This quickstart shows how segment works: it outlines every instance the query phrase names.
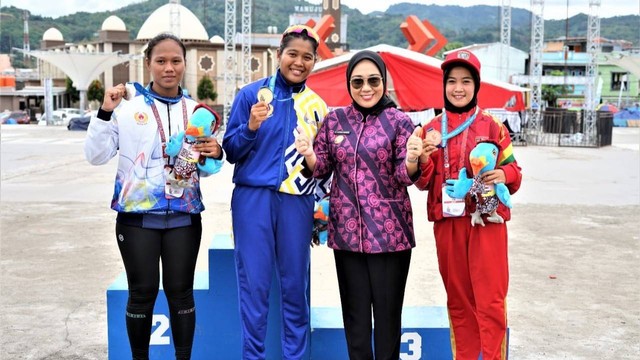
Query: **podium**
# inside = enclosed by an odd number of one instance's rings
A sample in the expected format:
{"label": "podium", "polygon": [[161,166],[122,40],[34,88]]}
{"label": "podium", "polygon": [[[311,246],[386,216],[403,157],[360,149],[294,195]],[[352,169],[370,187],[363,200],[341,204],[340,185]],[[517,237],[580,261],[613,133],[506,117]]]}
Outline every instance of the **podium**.
{"label": "podium", "polygon": [[[192,356],[192,360],[241,360],[240,326],[235,262],[231,237],[227,233],[214,236],[208,251],[208,270],[195,273],[194,292],[196,307],[196,328]],[[402,318],[403,327],[400,360],[452,360],[449,336],[449,322],[446,307],[423,307],[404,307]],[[348,360],[347,351],[340,307],[311,307],[310,342],[305,360]],[[125,323],[125,312],[127,300],[127,283],[125,273],[121,273],[107,289],[108,352],[109,360],[122,360],[131,358]],[[152,333],[150,343],[150,360],[175,359],[167,302],[164,292],[161,287],[154,309]],[[267,359],[281,359],[280,319],[280,291],[278,282],[274,277],[270,293],[270,307],[266,341]]]}

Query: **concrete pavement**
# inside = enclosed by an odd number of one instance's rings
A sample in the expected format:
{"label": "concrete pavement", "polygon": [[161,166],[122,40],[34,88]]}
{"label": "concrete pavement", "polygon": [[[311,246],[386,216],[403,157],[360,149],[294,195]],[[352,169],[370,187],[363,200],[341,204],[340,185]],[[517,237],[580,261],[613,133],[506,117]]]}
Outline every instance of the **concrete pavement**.
{"label": "concrete pavement", "polygon": [[[522,188],[514,197],[513,221],[509,224],[511,277],[509,297],[509,316],[511,331],[510,355],[515,359],[640,359],[640,292],[636,283],[640,275],[640,128],[614,128],[613,146],[598,148],[516,147],[515,155],[523,169],[524,179]],[[0,186],[0,306],[4,310],[0,316],[0,359],[107,359],[105,290],[123,269],[114,238],[114,212],[109,209],[115,171],[115,160],[104,166],[94,167],[85,162],[82,152],[83,132],[70,132],[61,127],[1,125]],[[426,221],[426,193],[411,188],[418,247],[414,250],[405,302],[407,306],[443,306],[447,300],[438,274],[431,224]],[[204,270],[207,264],[206,249],[213,234],[230,231],[231,166],[227,163],[221,172],[203,182],[205,203],[203,243],[197,268]],[[312,306],[339,306],[339,299],[331,250],[321,247],[312,249]]]}

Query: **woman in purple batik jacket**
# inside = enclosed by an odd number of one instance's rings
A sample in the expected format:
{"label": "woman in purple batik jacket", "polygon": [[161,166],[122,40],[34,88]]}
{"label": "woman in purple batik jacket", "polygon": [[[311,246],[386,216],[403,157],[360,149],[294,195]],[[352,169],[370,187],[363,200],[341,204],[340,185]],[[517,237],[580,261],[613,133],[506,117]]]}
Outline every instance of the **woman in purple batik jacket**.
{"label": "woman in purple batik jacket", "polygon": [[[420,175],[418,160],[422,150],[421,128],[415,129],[409,117],[397,109],[395,104],[386,94],[386,65],[376,52],[362,51],[354,55],[349,63],[346,74],[348,90],[353,101],[351,105],[334,110],[327,115],[314,143],[304,134],[297,135],[296,146],[297,151],[305,156],[306,170],[315,177],[322,177],[333,171],[331,190],[328,235],[328,247],[333,248],[341,299],[343,319],[350,359],[373,359],[398,359],[401,340],[401,314],[412,249],[415,245],[411,204],[407,189]],[[374,337],[375,351],[371,347],[372,309],[375,324]]]}

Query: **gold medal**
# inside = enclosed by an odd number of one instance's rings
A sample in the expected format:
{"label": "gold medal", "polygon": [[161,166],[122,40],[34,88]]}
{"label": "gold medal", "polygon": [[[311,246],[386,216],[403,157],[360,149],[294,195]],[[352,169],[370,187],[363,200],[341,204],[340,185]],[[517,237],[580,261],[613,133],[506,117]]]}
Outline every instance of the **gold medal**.
{"label": "gold medal", "polygon": [[270,87],[262,87],[258,90],[257,97],[258,101],[261,101],[266,103],[269,104],[273,101],[274,96],[273,92],[268,88]]}
{"label": "gold medal", "polygon": [[442,140],[442,136],[440,132],[436,130],[429,130],[425,136],[425,139],[428,144],[437,146],[441,144]]}
{"label": "gold medal", "polygon": [[267,116],[268,117],[272,116],[274,108],[271,104],[274,98],[274,94],[273,93],[269,87],[264,86],[259,89],[257,94],[257,98],[259,102],[264,102],[266,103],[268,107],[268,111]]}

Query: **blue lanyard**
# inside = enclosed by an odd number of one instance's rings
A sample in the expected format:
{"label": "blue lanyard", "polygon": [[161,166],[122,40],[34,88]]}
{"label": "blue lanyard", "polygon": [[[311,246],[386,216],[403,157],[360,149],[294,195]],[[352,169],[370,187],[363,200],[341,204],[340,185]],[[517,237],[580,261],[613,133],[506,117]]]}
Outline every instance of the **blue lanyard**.
{"label": "blue lanyard", "polygon": [[173,104],[180,102],[182,96],[175,97],[171,98],[161,96],[153,92],[148,88],[143,87],[140,83],[134,82],[133,84],[135,88],[138,93],[144,96],[145,102],[149,105],[153,104],[153,100],[154,98],[166,103]]}
{"label": "blue lanyard", "polygon": [[479,107],[476,107],[475,113],[459,126],[450,133],[448,133],[448,127],[446,109],[442,114],[441,124],[442,142],[442,147],[446,147],[447,143],[447,140],[456,136],[469,127],[476,117],[479,111]]}
{"label": "blue lanyard", "polygon": [[275,91],[275,75],[274,75],[269,78],[269,88],[273,95],[274,99],[277,99]]}
{"label": "blue lanyard", "polygon": [[274,100],[282,102],[282,101],[286,101],[292,99],[292,95],[288,98],[283,99],[279,99],[275,91],[275,89],[276,75],[272,75],[269,79],[269,86],[268,84],[269,89],[272,93],[274,98]]}

